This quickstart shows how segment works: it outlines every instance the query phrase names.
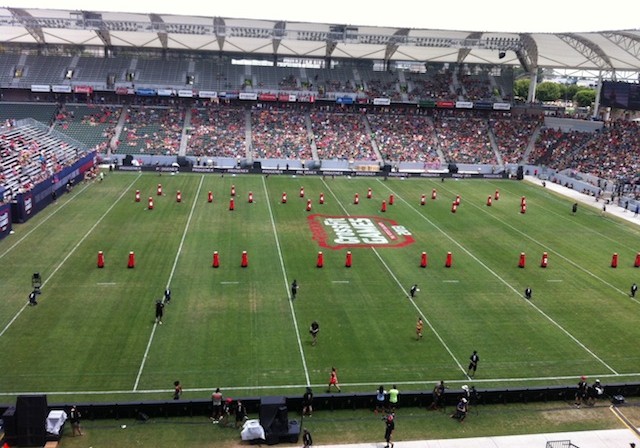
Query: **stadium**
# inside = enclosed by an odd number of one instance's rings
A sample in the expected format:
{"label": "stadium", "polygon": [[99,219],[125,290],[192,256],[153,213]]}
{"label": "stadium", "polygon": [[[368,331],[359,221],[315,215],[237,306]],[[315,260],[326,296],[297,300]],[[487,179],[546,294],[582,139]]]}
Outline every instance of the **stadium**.
{"label": "stadium", "polygon": [[[68,410],[76,403],[86,420],[119,421],[189,418],[210,421],[214,389],[245,403],[250,415],[275,424],[260,441],[292,443],[299,439],[303,391],[312,388],[316,412],[355,412],[368,433],[378,387],[400,389],[398,417],[419,419],[434,402],[434,384],[448,384],[440,408],[453,410],[467,384],[477,391],[464,431],[475,431],[492,420],[491,413],[472,410],[508,403],[512,411],[525,403],[559,403],[575,412],[597,410],[640,393],[636,284],[640,258],[638,242],[638,121],[639,100],[637,30],[553,34],[468,32],[152,14],[0,8],[0,143],[3,167],[0,179],[0,259],[3,300],[0,304],[0,331],[5,361],[0,377],[5,442],[12,446],[42,446],[48,441],[80,447],[43,426],[51,410]],[[565,101],[543,102],[544,76],[556,69],[596,73],[594,87],[564,91]],[[581,376],[591,385],[598,378],[604,385],[603,397],[575,396]],[[330,435],[340,430],[327,424],[326,443],[350,441]],[[586,106],[576,106],[582,89],[594,100]],[[480,354],[476,370],[467,367],[473,352]],[[522,78],[529,81],[524,97],[516,86]],[[432,437],[416,429],[406,440]],[[313,338],[308,332],[313,321],[320,325]],[[329,382],[334,367],[340,382]]]}

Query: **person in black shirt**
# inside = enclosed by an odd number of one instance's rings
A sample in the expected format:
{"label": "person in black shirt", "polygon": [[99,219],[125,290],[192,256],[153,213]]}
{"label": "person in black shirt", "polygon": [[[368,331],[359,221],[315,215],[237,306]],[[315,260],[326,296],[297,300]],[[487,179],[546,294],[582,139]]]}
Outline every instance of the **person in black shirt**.
{"label": "person in black shirt", "polygon": [[530,287],[527,287],[525,290],[525,298],[529,300],[531,300],[532,296],[532,291]]}
{"label": "person in black shirt", "polygon": [[313,443],[311,435],[307,428],[304,428],[303,431],[303,448],[309,448]]}
{"label": "person in black shirt", "polygon": [[181,386],[180,381],[177,380],[175,381],[174,382],[174,390],[173,399],[175,400],[179,400],[181,397],[183,391],[182,384]]}
{"label": "person in black shirt", "polygon": [[577,202],[576,204],[575,202],[572,207],[572,213],[575,214],[576,214],[578,206]]}
{"label": "person in black shirt", "polygon": [[587,392],[588,388],[585,376],[582,376],[577,386],[577,388],[575,398],[575,406],[579,408],[583,400],[587,399]]}
{"label": "person in black shirt", "polygon": [[479,356],[475,350],[474,350],[472,354],[469,359],[470,359],[470,362],[468,368],[468,375],[472,377],[475,375],[479,360]]}
{"label": "person in black shirt", "polygon": [[30,306],[34,306],[38,304],[37,299],[37,292],[38,291],[34,290],[29,294],[29,304]]}
{"label": "person in black shirt", "polygon": [[394,444],[391,441],[392,435],[395,429],[395,416],[393,412],[384,418],[386,427],[385,428],[385,438],[386,444],[385,448],[393,448]]}
{"label": "person in black shirt", "polygon": [[235,427],[238,428],[242,426],[246,420],[247,418],[247,413],[246,409],[240,400],[237,400],[236,404],[235,415]]}
{"label": "person in black shirt", "polygon": [[414,298],[417,291],[418,291],[418,287],[417,284],[414,284],[410,289],[410,297],[413,298]]}
{"label": "person in black shirt", "polygon": [[451,415],[451,418],[457,419],[462,423],[466,417],[467,411],[468,410],[467,405],[468,401],[465,397],[461,398],[456,407],[456,409],[455,413]]}
{"label": "person in black shirt", "polygon": [[638,287],[636,283],[633,283],[630,290],[630,295],[632,298],[635,297],[636,293],[637,293]]}
{"label": "person in black shirt", "polygon": [[313,393],[311,387],[307,387],[302,399],[303,407],[303,416],[307,416],[310,417],[312,416],[313,408]]}
{"label": "person in black shirt", "polygon": [[296,298],[297,291],[299,287],[298,283],[297,285],[297,280],[294,279],[292,284],[291,285],[291,294],[292,300]]}
{"label": "person in black shirt", "polygon": [[157,300],[156,302],[155,309],[156,323],[162,325],[162,321],[164,305],[161,300]]}
{"label": "person in black shirt", "polygon": [[319,332],[319,324],[317,321],[313,321],[310,327],[309,331],[312,337],[312,345],[316,346],[317,341],[317,337]]}
{"label": "person in black shirt", "polygon": [[77,409],[75,405],[73,405],[70,411],[69,416],[72,428],[72,435],[74,436],[78,435],[82,436],[83,435],[81,430],[80,423],[80,419],[81,415],[79,411]]}
{"label": "person in black shirt", "polygon": [[171,300],[171,290],[167,287],[164,292],[164,300],[165,304],[168,304]]}
{"label": "person in black shirt", "polygon": [[434,387],[432,391],[432,403],[428,409],[434,410],[438,409],[444,405],[444,393],[447,388],[444,383],[444,381],[439,381]]}

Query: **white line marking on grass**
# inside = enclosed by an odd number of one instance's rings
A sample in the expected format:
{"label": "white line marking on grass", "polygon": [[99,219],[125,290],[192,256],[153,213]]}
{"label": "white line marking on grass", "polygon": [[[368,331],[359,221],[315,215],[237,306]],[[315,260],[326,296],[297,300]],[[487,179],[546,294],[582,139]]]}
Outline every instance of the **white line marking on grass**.
{"label": "white line marking on grass", "polygon": [[[544,250],[555,255],[580,270],[596,279],[620,293],[628,296],[628,294],[587,269],[579,265],[567,257],[552,249],[548,248],[541,242],[533,238],[529,235],[523,232],[490,213],[486,210],[474,204],[470,204],[475,208],[483,212],[489,216],[535,243],[539,245]],[[639,304],[640,304],[640,300],[633,298],[630,299]]]}
{"label": "white line marking on grass", "polygon": [[[202,176],[195,196],[194,197],[192,205],[181,239],[167,283],[167,288],[169,288],[176,269],[177,265],[192,218],[197,203],[197,199],[200,195],[200,191],[204,180],[204,176]],[[158,324],[157,322],[154,322],[153,326],[141,363],[132,391],[136,392],[150,349]],[[162,301],[164,304],[164,296]]]}
{"label": "white line marking on grass", "polygon": [[563,280],[559,279],[548,279],[547,282],[563,282]]}
{"label": "white line marking on grass", "polygon": [[[520,297],[522,297],[520,293],[504,279],[462,245],[423,214],[411,204],[398,195],[386,185],[378,179],[378,182],[383,185],[399,199],[405,203],[420,216],[454,244],[506,286]],[[554,325],[579,346],[613,373],[618,374],[615,370],[599,357],[591,350],[541,309],[530,301],[523,298],[528,305],[532,307]],[[483,211],[485,210],[472,204],[470,205]],[[534,240],[523,233],[518,231],[520,233],[534,241]],[[503,223],[511,228],[507,223]]]}
{"label": "white line marking on grass", "polygon": [[74,199],[80,194],[84,192],[91,184],[87,184],[79,191],[66,201],[58,206],[56,205],[56,209],[48,216],[36,225],[28,232],[24,235],[17,241],[13,243],[10,247],[0,255],[0,259],[4,257],[8,253],[15,248],[18,244],[22,242],[36,230],[45,223],[62,209],[64,208]]}
{"label": "white line marking on grass", "polygon": [[276,225],[272,210],[268,192],[264,177],[262,177],[262,181],[271,222],[282,274],[285,288],[287,292],[288,301],[295,331],[300,355],[304,371],[306,383],[306,387],[310,385],[310,380],[309,373],[300,335],[297,319],[290,292],[289,284],[283,258],[281,247],[279,241]]}
{"label": "white line marking on grass", "polygon": [[[43,283],[40,287],[44,287],[48,282],[57,272],[71,256],[84,241],[101,222],[107,215],[124,196],[137,180],[140,176],[140,174],[134,180],[120,195],[114,202],[94,224],[76,244],[56,267]],[[23,305],[23,306],[6,325],[0,333],[0,338],[5,333],[26,308],[28,306],[28,302]]]}
{"label": "white line marking on grass", "polygon": [[443,280],[443,283],[459,283],[459,280]]}
{"label": "white line marking on grass", "polygon": [[220,284],[224,285],[239,284],[239,282],[237,281],[221,281]]}
{"label": "white line marking on grass", "polygon": [[102,286],[110,286],[118,284],[114,282],[103,282],[101,283],[97,283],[97,285]]}
{"label": "white line marking on grass", "polygon": [[345,284],[350,283],[350,281],[346,280],[336,280],[332,281],[332,283],[336,283]]}
{"label": "white line marking on grass", "polygon": [[[371,247],[371,249],[393,279],[408,298],[410,302],[417,311],[439,341],[457,365],[460,370],[467,376],[467,372],[459,362],[449,347],[426,317],[426,313],[423,312],[400,282],[399,280],[377,251],[375,247]],[[336,202],[342,209],[346,216],[351,216],[350,215],[342,203],[337,197],[331,188],[323,178],[323,182],[330,193],[335,198]]]}
{"label": "white line marking on grass", "polygon": [[[308,386],[315,388],[327,388],[325,383],[318,384],[296,384],[252,386],[223,386],[217,385],[195,388],[185,388],[183,392],[209,392],[217,387],[229,391],[271,390],[292,389],[300,389]],[[132,390],[95,390],[93,391],[31,391],[9,392],[0,392],[0,397],[12,397],[20,395],[58,395],[62,396],[101,395],[120,395],[131,394]],[[573,375],[543,377],[497,378],[472,379],[474,383],[520,383],[534,381],[544,382],[565,380],[572,381],[586,373],[581,372]],[[397,385],[410,386],[415,385],[422,389],[425,385],[430,385],[443,379],[439,378],[410,381],[393,381]],[[640,373],[630,373],[628,374],[587,374],[588,377],[603,378],[635,378],[640,377]],[[356,383],[341,383],[341,386],[352,387],[377,387],[379,382],[360,382]],[[146,394],[171,393],[174,389],[142,389],[134,392],[138,394]],[[468,384],[469,379],[450,379],[444,378],[446,384]]]}

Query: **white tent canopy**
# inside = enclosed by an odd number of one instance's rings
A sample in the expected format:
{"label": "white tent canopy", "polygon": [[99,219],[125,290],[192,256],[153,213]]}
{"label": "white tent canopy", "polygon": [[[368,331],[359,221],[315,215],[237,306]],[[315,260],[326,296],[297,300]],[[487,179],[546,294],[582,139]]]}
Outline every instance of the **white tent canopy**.
{"label": "white tent canopy", "polygon": [[520,65],[530,72],[538,68],[546,68],[603,72],[640,72],[640,30],[619,30],[575,33],[511,33],[468,31],[454,31],[260,20],[214,17],[42,9],[0,8],[0,42],[26,44],[63,44],[84,46],[129,47],[156,49],[226,52],[306,58],[339,58],[398,61],[508,65]]}

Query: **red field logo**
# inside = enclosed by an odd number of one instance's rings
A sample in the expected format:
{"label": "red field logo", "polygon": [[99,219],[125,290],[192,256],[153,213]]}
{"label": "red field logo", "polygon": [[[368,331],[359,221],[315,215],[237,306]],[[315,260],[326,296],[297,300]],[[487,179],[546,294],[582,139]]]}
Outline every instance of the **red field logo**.
{"label": "red field logo", "polygon": [[409,231],[403,226],[398,225],[396,221],[375,216],[331,216],[315,214],[307,216],[308,222],[314,238],[321,247],[337,250],[346,248],[367,247],[402,247],[413,243],[414,239]]}

